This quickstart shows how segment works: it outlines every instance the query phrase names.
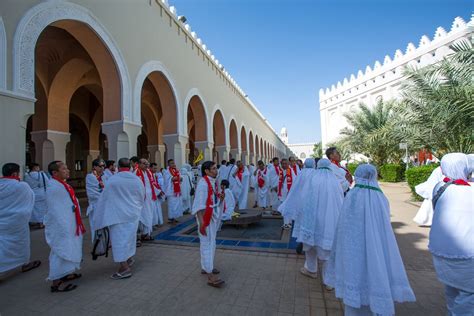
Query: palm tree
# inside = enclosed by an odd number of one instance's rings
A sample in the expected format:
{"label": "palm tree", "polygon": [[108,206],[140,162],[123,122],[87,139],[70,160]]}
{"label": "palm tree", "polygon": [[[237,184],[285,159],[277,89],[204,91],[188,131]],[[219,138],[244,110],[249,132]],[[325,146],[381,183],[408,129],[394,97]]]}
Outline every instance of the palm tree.
{"label": "palm tree", "polygon": [[352,152],[356,152],[369,157],[378,167],[390,161],[398,161],[400,158],[400,152],[398,149],[399,138],[392,132],[395,127],[395,116],[393,110],[395,103],[394,101],[385,102],[380,99],[373,108],[369,108],[366,104],[360,103],[358,111],[345,113],[344,116],[350,126],[341,130],[342,137],[340,141],[348,146]]}
{"label": "palm tree", "polygon": [[406,69],[407,79],[402,87],[403,101],[394,110],[399,119],[396,128],[392,130],[393,134],[408,140],[414,148],[427,148],[433,151],[437,156],[441,156],[448,152],[462,152],[469,153],[474,151],[473,119],[474,115],[474,49],[471,42],[465,40],[450,46],[454,53],[437,63],[420,69]]}
{"label": "palm tree", "polygon": [[318,158],[323,156],[323,152],[322,143],[321,141],[314,144],[314,145],[312,157],[314,158]]}

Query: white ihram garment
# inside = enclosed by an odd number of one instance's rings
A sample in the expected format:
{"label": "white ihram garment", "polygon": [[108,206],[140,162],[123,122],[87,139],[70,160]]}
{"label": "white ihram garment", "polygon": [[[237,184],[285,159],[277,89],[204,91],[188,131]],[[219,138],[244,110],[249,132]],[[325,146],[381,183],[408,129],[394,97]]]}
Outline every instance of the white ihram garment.
{"label": "white ihram garment", "polygon": [[193,187],[192,183],[192,179],[189,174],[188,168],[184,166],[180,169],[180,172],[183,180],[181,183],[181,196],[182,200],[183,210],[186,211],[190,210],[191,208],[192,203],[191,190]]}
{"label": "white ihram garment", "polygon": [[0,178],[0,273],[28,263],[30,258],[30,239],[29,222],[35,202],[35,196],[28,184],[12,179]]}
{"label": "white ihram garment", "polygon": [[242,181],[239,180],[241,179],[236,178],[236,182],[240,185],[240,194],[238,198],[238,203],[239,209],[246,209],[248,206],[248,197],[250,182],[250,173],[247,167],[245,165],[243,168]]}
{"label": "white ihram garment", "polygon": [[141,181],[137,176],[130,172],[119,172],[109,179],[98,202],[94,216],[95,224],[97,229],[101,229],[105,227],[109,227],[113,256],[115,262],[124,262],[135,254],[136,248],[136,234],[140,217],[145,201],[145,189]]}
{"label": "white ihram garment", "polygon": [[343,192],[347,192],[348,191],[350,187],[350,183],[347,180],[345,176],[346,176],[346,172],[343,168],[339,167],[333,163],[329,166],[338,180],[343,191]]}
{"label": "white ihram garment", "polygon": [[[265,208],[268,207],[268,181],[269,183],[267,169],[262,170],[258,169],[257,171],[257,175],[255,176],[255,180],[256,196],[258,208],[259,207]],[[264,182],[263,186],[261,187],[259,186],[258,181],[259,175],[263,178]]]}
{"label": "white ihram garment", "polygon": [[418,225],[423,226],[431,226],[433,217],[432,198],[433,190],[436,185],[437,184],[442,181],[444,177],[442,173],[441,167],[437,167],[431,174],[425,182],[418,185],[415,188],[416,193],[424,198],[424,200],[421,206],[416,215],[413,219]]}
{"label": "white ihram garment", "polygon": [[253,189],[255,189],[255,179],[254,172],[255,172],[257,168],[253,165],[249,165],[248,167],[249,173],[249,187]]}
{"label": "white ihram garment", "polygon": [[[140,230],[143,235],[147,235],[151,234],[153,230],[154,218],[156,218],[156,201],[153,201],[152,196],[152,188],[149,181],[146,171],[144,171],[144,183],[142,182],[140,177],[136,176],[140,181],[141,186],[145,188],[145,197],[143,207],[141,212],[139,221],[140,223]],[[153,189],[154,191],[154,186]]]}
{"label": "white ihram garment", "polygon": [[306,159],[304,163],[304,167],[296,178],[289,193],[283,203],[279,206],[278,210],[285,218],[289,218],[291,220],[296,220],[296,211],[301,209],[302,206],[305,199],[304,191],[301,189],[308,186],[308,182],[313,178],[316,171],[315,168],[315,159]]}
{"label": "white ihram garment", "polygon": [[88,206],[86,214],[88,216],[89,220],[91,235],[91,239],[94,243],[94,237],[96,229],[94,223],[94,218],[93,213],[95,209],[95,206],[101,195],[103,189],[100,187],[99,182],[96,177],[93,173],[89,173],[86,177],[86,190],[88,201]]}
{"label": "white ihram garment", "polygon": [[182,200],[181,196],[177,196],[174,192],[173,185],[172,176],[168,169],[164,170],[163,169],[164,186],[162,187],[166,195],[168,203],[168,219],[177,219],[183,215],[183,209]]}
{"label": "white ihram garment", "polygon": [[75,270],[80,269],[80,264],[82,260],[82,250],[83,234],[76,235],[76,220],[74,210],[74,205],[69,194],[62,184],[56,180],[51,180],[47,188],[47,201],[48,211],[44,219],[46,241],[51,249],[49,258],[50,264],[50,268],[48,280],[56,280],[74,272]]}
{"label": "white ihram garment", "polygon": [[32,171],[32,172],[25,174],[25,181],[30,187],[33,190],[35,199],[34,206],[33,210],[31,215],[30,222],[35,223],[43,223],[44,217],[47,211],[46,194],[46,190],[49,180],[46,174],[42,171]]}
{"label": "white ihram garment", "polygon": [[224,179],[229,181],[229,188],[232,192],[236,201],[239,197],[241,192],[241,184],[237,178],[237,173],[238,169],[237,165],[229,164],[226,169],[226,172],[220,180]]}
{"label": "white ihram garment", "polygon": [[371,312],[384,315],[393,315],[395,311],[394,302],[402,302],[415,301],[415,297],[409,283],[399,250],[390,222],[390,212],[388,200],[379,189],[376,169],[372,165],[362,164],[355,170],[355,179],[356,185],[345,197],[330,258],[328,262],[324,280],[326,284],[335,288],[336,297],[341,298],[344,304],[351,307],[350,312],[364,312],[365,306],[369,307]]}
{"label": "white ihram garment", "polygon": [[[470,185],[462,185],[450,184],[437,200],[434,210],[434,216],[429,238],[429,249],[433,256],[433,262],[438,279],[445,285],[446,302],[449,315],[473,315],[474,303],[474,187]],[[466,155],[459,153],[452,153],[444,156],[441,161],[441,167],[445,175],[452,180],[460,179],[466,181],[470,170]],[[439,183],[434,190],[434,196],[444,184]]]}
{"label": "white ihram garment", "polygon": [[[274,165],[272,164],[267,167],[268,182],[269,188],[268,193],[269,199],[268,204],[273,207],[272,208],[272,209],[277,210],[279,206],[280,202],[278,198],[279,175],[276,170]],[[279,165],[278,168],[280,168]]]}
{"label": "white ihram garment", "polygon": [[104,172],[103,176],[102,176],[104,180],[105,181],[106,181],[112,177],[116,172],[114,173],[109,169],[105,169]]}
{"label": "white ihram garment", "polygon": [[[219,204],[214,193],[212,193],[213,199],[213,214],[209,225],[206,229],[207,236],[200,235],[199,226],[197,227],[200,241],[201,268],[208,273],[211,273],[214,268],[214,261],[216,245],[216,235],[219,224],[219,221],[221,217]],[[196,215],[200,211],[205,211],[208,192],[208,186],[204,178],[201,178],[197,184],[193,206],[191,211],[192,215]],[[215,179],[209,177],[212,188],[215,188]],[[196,220],[199,225],[199,222],[196,217]]]}
{"label": "white ihram garment", "polygon": [[[278,209],[279,211],[281,206],[285,201],[288,195],[291,190],[288,190],[288,181],[287,170],[283,170],[283,179],[282,183],[281,196],[279,196],[279,199],[280,203]],[[292,189],[296,179],[296,177],[292,169],[289,166],[288,170],[290,170],[291,178],[291,185],[290,189]],[[291,224],[292,220],[291,216],[286,216],[282,214],[284,219],[284,224]]]}
{"label": "white ihram garment", "polygon": [[232,219],[232,215],[234,212],[236,203],[233,195],[231,190],[229,189],[225,189],[225,194],[224,203],[221,203],[221,211],[222,215],[221,220],[224,221],[230,220]]}

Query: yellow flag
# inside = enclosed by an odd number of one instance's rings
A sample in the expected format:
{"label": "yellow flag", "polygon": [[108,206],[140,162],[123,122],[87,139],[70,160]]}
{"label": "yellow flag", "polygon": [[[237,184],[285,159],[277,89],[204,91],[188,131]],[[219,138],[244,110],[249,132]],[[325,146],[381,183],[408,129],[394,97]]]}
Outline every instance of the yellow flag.
{"label": "yellow flag", "polygon": [[198,157],[194,160],[193,164],[195,164],[195,165],[199,162],[204,159],[203,151],[200,151]]}

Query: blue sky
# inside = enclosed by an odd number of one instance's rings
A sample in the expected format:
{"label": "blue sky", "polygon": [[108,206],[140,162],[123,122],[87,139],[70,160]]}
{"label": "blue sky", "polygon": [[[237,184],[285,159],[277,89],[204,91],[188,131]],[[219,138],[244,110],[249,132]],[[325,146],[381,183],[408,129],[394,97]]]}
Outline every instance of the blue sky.
{"label": "blue sky", "polygon": [[472,1],[456,0],[266,0],[169,0],[177,9],[178,15],[185,15],[193,29],[253,101],[277,132],[285,125],[288,129],[290,143],[319,141],[321,137],[318,99],[319,89],[328,87],[362,69],[378,60],[382,62],[386,54],[392,57],[396,49],[405,50],[408,43],[413,42],[417,47],[421,36],[425,34],[432,38],[437,27],[442,25],[448,32],[455,17],[460,16],[468,21],[474,8]]}

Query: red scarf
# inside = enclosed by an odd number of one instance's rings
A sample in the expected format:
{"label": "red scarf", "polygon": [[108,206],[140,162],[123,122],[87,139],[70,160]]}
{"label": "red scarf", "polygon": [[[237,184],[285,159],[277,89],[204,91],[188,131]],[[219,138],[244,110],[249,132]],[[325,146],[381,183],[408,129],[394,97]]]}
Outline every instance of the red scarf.
{"label": "red scarf", "polygon": [[175,195],[177,197],[181,195],[180,179],[180,175],[179,171],[175,168],[168,167],[169,171],[172,176],[173,177],[177,177],[177,180],[172,180],[173,184],[173,191]]}
{"label": "red scarf", "polygon": [[352,176],[348,169],[345,168],[340,165],[340,163],[333,160],[330,161],[338,167],[344,170],[345,170],[346,174],[351,175],[351,180],[349,182],[351,186],[353,181]]}
{"label": "red scarf", "polygon": [[279,177],[278,192],[278,197],[281,197],[282,195],[282,190],[284,177],[283,176],[283,171],[282,169],[278,167],[276,170]]}
{"label": "red scarf", "polygon": [[290,191],[292,184],[292,175],[291,170],[289,167],[287,170],[286,180],[287,182],[287,188],[288,192]]}
{"label": "red scarf", "polygon": [[104,184],[102,178],[102,176],[98,176],[96,172],[94,170],[93,173],[97,180],[98,180],[100,189],[103,189],[104,188]]}
{"label": "red scarf", "polygon": [[118,172],[130,172],[131,171],[130,168],[118,168]]}
{"label": "red scarf", "polygon": [[[144,172],[147,174],[147,178],[148,178],[152,193],[152,200],[155,201],[156,201],[157,197],[156,198],[156,193],[154,189],[154,181],[151,173],[148,169]],[[137,173],[136,171],[137,176],[141,178],[143,184],[145,187],[145,180],[143,172],[141,169],[137,169]]]}
{"label": "red scarf", "polygon": [[243,167],[239,168],[236,174],[240,181],[241,183],[242,181],[243,171]]}
{"label": "red scarf", "polygon": [[[226,213],[227,208],[226,203],[224,198],[224,204],[223,213]],[[225,190],[222,190],[222,192],[220,196],[219,197],[223,195],[225,195]]]}
{"label": "red scarf", "polygon": [[[263,188],[263,187],[265,183],[265,181],[262,175],[262,171],[259,169],[257,174],[257,178],[258,186],[259,188]],[[266,175],[267,169],[265,168],[263,172],[263,175]]]}
{"label": "red scarf", "polygon": [[154,182],[155,187],[159,190],[162,191],[162,189],[158,182],[158,180],[156,174],[153,174]]}
{"label": "red scarf", "polygon": [[6,179],[10,179],[20,181],[20,177],[18,176],[5,176],[1,178]]}
{"label": "red scarf", "polygon": [[453,180],[448,177],[445,177],[443,180],[443,182],[447,183],[452,181],[453,184],[458,185],[469,186],[469,183],[462,179],[459,179]]}
{"label": "red scarf", "polygon": [[297,170],[298,168],[296,164],[292,166],[293,172],[294,170],[295,175],[297,175]]}
{"label": "red scarf", "polygon": [[68,193],[74,206],[74,210],[76,222],[76,235],[78,236],[85,233],[86,231],[84,226],[82,222],[79,206],[78,200],[77,199],[73,188],[63,180],[53,176],[53,178],[57,181],[62,184]]}
{"label": "red scarf", "polygon": [[205,211],[203,217],[203,225],[200,229],[201,235],[209,225],[211,221],[213,213],[213,209],[212,205],[214,204],[213,197],[213,192],[216,197],[217,197],[218,188],[217,187],[217,181],[215,184],[215,192],[213,189],[210,181],[208,176],[207,175],[202,178],[206,181],[208,188],[207,196],[206,205]]}

